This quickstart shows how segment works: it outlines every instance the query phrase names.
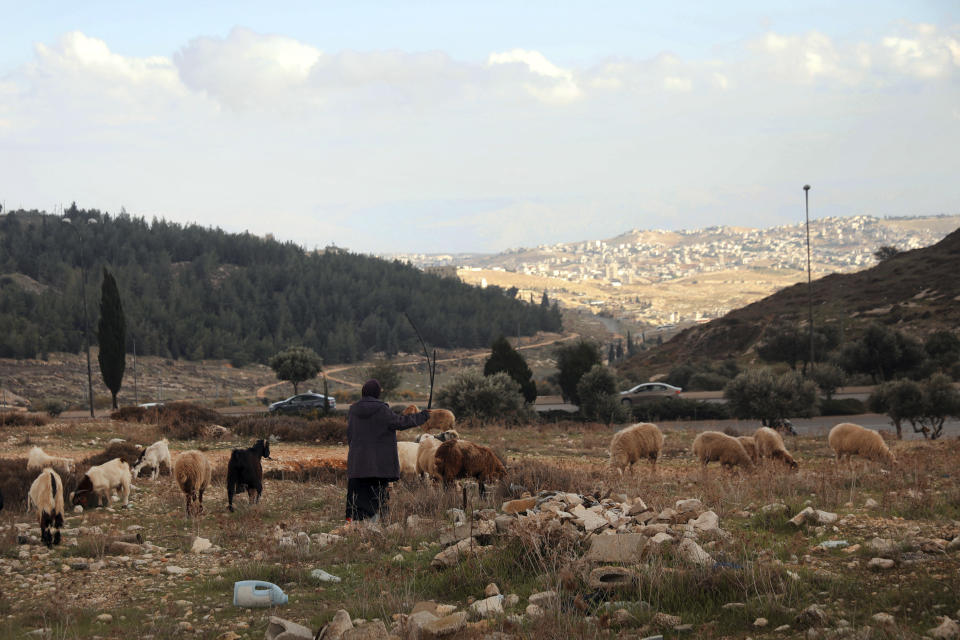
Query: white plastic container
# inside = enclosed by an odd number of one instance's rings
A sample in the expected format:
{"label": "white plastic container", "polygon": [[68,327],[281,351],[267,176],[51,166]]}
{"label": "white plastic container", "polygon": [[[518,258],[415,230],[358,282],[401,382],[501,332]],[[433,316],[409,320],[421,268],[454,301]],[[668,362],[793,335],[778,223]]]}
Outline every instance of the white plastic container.
{"label": "white plastic container", "polygon": [[288,597],[276,584],[258,580],[235,581],[233,604],[240,607],[267,607],[285,605],[288,601]]}

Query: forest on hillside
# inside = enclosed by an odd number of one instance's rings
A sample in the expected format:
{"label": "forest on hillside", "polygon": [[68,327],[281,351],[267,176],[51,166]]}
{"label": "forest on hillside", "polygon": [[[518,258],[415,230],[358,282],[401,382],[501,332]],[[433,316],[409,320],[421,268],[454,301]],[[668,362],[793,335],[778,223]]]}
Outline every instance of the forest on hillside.
{"label": "forest on hillside", "polygon": [[356,254],[334,247],[311,253],[294,244],[210,228],[79,209],[71,205],[63,218],[35,211],[12,211],[0,216],[0,358],[42,358],[52,351],[80,352],[83,346],[83,310],[81,288],[81,254],[86,271],[86,294],[91,332],[97,323],[103,268],[107,268],[117,280],[127,321],[128,350],[143,354],[186,359],[228,359],[237,364],[266,361],[276,352],[292,344],[313,348],[327,363],[352,362],[370,352],[420,351],[419,341],[403,313],[409,314],[428,344],[436,348],[487,347],[499,336],[561,330],[560,310],[544,296],[538,301],[517,300],[516,290],[472,287],[452,278],[423,273],[409,264]]}

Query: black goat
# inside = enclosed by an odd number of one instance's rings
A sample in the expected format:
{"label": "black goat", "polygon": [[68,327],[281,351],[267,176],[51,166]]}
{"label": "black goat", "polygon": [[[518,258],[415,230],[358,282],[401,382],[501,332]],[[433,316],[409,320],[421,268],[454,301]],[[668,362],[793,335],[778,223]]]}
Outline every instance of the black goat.
{"label": "black goat", "polygon": [[227,472],[228,510],[233,512],[233,495],[240,491],[241,487],[245,486],[251,503],[258,503],[263,489],[262,480],[263,476],[261,458],[270,459],[269,443],[261,439],[248,449],[236,449],[232,450]]}

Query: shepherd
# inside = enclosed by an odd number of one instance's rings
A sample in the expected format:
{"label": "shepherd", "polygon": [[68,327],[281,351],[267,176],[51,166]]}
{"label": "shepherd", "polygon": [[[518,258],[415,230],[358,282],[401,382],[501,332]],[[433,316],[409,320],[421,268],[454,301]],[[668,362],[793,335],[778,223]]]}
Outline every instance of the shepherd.
{"label": "shepherd", "polygon": [[409,415],[398,415],[392,411],[387,403],[380,400],[382,389],[380,383],[373,378],[363,383],[361,400],[351,405],[348,415],[347,439],[348,443],[346,518],[348,522],[368,519],[374,523],[387,514],[388,484],[399,479],[400,473],[396,432],[424,424],[429,418],[429,412],[425,410]]}

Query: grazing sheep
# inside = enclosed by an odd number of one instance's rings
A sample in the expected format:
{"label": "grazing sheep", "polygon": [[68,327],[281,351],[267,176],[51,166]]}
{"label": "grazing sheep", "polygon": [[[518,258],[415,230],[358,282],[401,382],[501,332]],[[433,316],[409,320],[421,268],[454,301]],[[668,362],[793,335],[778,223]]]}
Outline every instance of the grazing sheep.
{"label": "grazing sheep", "polygon": [[[61,478],[51,467],[43,470],[30,486],[28,497],[28,509],[31,502],[35,507],[39,518],[41,531],[41,538],[44,544],[49,548],[61,542],[61,534],[60,529],[63,525],[64,504],[63,485]],[[50,530],[51,526],[54,530],[52,536]]]}
{"label": "grazing sheep", "polygon": [[695,439],[692,446],[692,451],[701,461],[705,468],[710,461],[718,461],[723,465],[729,467],[737,465],[749,468],[753,468],[753,463],[743,446],[736,438],[717,431],[707,431],[699,434]]}
{"label": "grazing sheep", "polygon": [[753,436],[737,436],[736,438],[741,444],[751,459],[754,463],[758,463],[758,456],[756,442]]}
{"label": "grazing sheep", "polygon": [[201,515],[203,511],[202,499],[204,491],[209,487],[211,479],[211,465],[204,454],[196,450],[190,450],[179,455],[173,468],[173,475],[179,487],[186,497],[186,516]]}
{"label": "grazing sheep", "polygon": [[644,458],[648,458],[655,472],[656,464],[663,446],[664,438],[662,433],[656,425],[649,423],[639,423],[620,430],[613,435],[610,446],[610,467],[615,468],[622,474],[625,469],[633,470],[633,464]]}
{"label": "grazing sheep", "polygon": [[34,446],[29,452],[27,464],[27,471],[34,472],[38,472],[47,467],[54,468],[66,474],[73,473],[75,468],[75,461],[71,458],[51,456],[47,454],[38,446]]}
{"label": "grazing sheep", "polygon": [[[453,413],[446,409],[429,409],[430,416],[427,422],[420,426],[424,431],[429,432],[434,430],[441,431],[449,430],[453,429],[455,422],[455,417]],[[407,415],[419,412],[417,405],[410,405],[403,410],[402,414]]]}
{"label": "grazing sheep", "polygon": [[838,464],[845,455],[849,461],[852,455],[858,455],[874,461],[886,463],[890,468],[897,465],[896,459],[878,432],[863,427],[852,423],[841,423],[832,428],[828,437],[828,443],[834,451]]}
{"label": "grazing sheep", "polygon": [[439,479],[436,469],[436,451],[442,443],[440,439],[430,434],[422,434],[417,438],[418,448],[416,467],[417,474],[421,476],[426,475],[435,479]]}
{"label": "grazing sheep", "polygon": [[437,449],[435,455],[436,473],[446,484],[450,484],[454,479],[472,477],[478,481],[479,489],[481,497],[485,494],[485,481],[502,477],[506,472],[504,465],[490,448],[460,439],[445,441]]}
{"label": "grazing sheep", "polygon": [[417,475],[417,457],[421,446],[416,442],[410,442],[402,441],[397,443],[400,474]]}
{"label": "grazing sheep", "polygon": [[89,468],[78,485],[76,491],[71,494],[71,504],[87,506],[91,497],[95,497],[98,507],[102,498],[106,505],[109,506],[112,492],[116,490],[122,498],[123,505],[127,507],[132,477],[128,463],[117,457],[105,463]]}
{"label": "grazing sheep", "polygon": [[776,431],[768,427],[761,427],[755,432],[754,437],[758,457],[776,459],[785,463],[793,469],[798,468],[798,464],[786,449],[781,435]]}
{"label": "grazing sheep", "polygon": [[143,467],[151,467],[151,480],[155,480],[159,474],[161,464],[166,464],[168,470],[172,469],[171,455],[168,446],[168,440],[164,439],[154,443],[142,451],[139,459],[131,471],[134,478],[138,477],[139,472]]}
{"label": "grazing sheep", "polygon": [[233,495],[245,486],[251,503],[259,503],[263,488],[262,479],[263,475],[261,458],[270,459],[269,443],[261,439],[248,449],[236,449],[232,450],[227,473],[228,507],[229,511],[233,512]]}

